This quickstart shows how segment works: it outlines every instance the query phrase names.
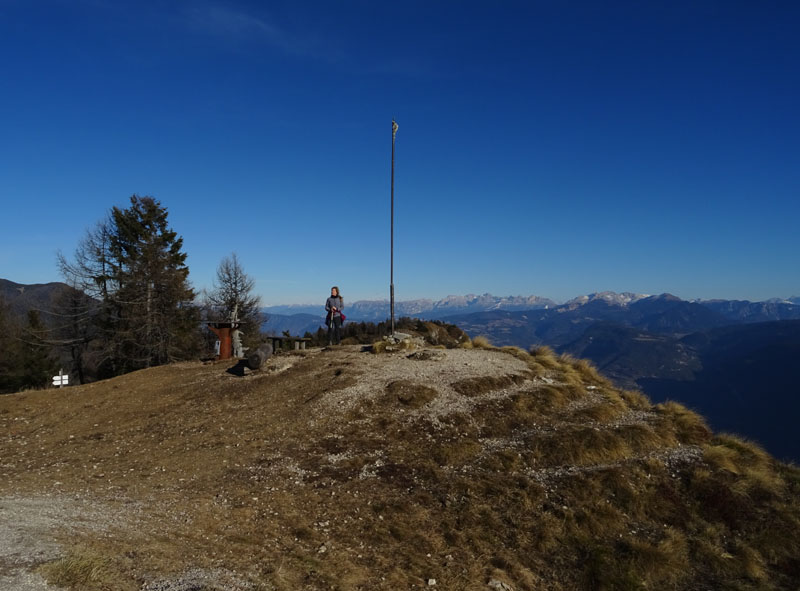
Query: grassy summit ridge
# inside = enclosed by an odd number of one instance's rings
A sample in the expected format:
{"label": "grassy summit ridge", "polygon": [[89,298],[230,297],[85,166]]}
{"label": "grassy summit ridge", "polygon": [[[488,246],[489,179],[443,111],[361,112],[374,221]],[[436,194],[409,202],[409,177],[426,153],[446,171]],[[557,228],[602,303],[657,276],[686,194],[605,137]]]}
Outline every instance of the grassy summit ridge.
{"label": "grassy summit ridge", "polygon": [[678,404],[653,405],[639,393],[617,390],[586,362],[553,355],[549,350],[494,349],[476,339],[476,348],[403,350],[374,355],[354,346],[276,356],[265,370],[241,377],[226,372],[227,364],[187,363],[151,369],[80,387],[0,397],[0,502],[12,505],[21,499],[89,505],[83,519],[67,519],[54,532],[63,552],[38,568],[50,581],[77,589],[412,589],[436,580],[436,588],[457,590],[514,589],[796,589],[800,583],[800,470],[777,462],[755,446],[734,437],[712,434],[701,418]]}

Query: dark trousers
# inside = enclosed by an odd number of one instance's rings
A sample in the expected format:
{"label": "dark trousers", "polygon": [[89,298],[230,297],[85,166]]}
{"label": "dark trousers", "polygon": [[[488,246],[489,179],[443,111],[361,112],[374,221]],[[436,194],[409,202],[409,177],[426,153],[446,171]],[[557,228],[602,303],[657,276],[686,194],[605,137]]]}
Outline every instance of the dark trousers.
{"label": "dark trousers", "polygon": [[342,323],[341,316],[333,316],[330,323],[328,327],[328,343],[338,345],[341,341],[341,327]]}

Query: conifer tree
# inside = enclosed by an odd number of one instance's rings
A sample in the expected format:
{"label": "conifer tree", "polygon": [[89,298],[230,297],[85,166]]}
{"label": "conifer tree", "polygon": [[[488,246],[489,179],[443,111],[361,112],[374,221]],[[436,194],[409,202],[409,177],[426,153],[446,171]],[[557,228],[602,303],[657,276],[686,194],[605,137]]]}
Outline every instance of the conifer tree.
{"label": "conifer tree", "polygon": [[76,251],[75,260],[71,262],[60,256],[61,271],[68,283],[82,290],[93,298],[86,306],[92,308],[91,319],[103,352],[98,375],[103,377],[195,356],[199,353],[199,313],[193,302],[195,293],[188,281],[187,255],[182,251],[183,239],[169,227],[167,209],[154,198],[133,195],[128,209],[112,208],[107,218],[88,233]]}
{"label": "conifer tree", "polygon": [[16,392],[18,384],[16,378],[16,373],[18,358],[18,351],[15,327],[9,311],[9,308],[1,294],[0,297],[0,394],[5,393]]}
{"label": "conifer tree", "polygon": [[98,300],[91,297],[75,283],[57,293],[53,301],[53,309],[49,312],[53,326],[47,337],[48,343],[62,351],[62,358],[68,359],[71,377],[79,384],[86,383],[97,375],[98,358],[102,351],[98,318],[102,305]]}
{"label": "conifer tree", "polygon": [[27,315],[27,324],[23,326],[13,318],[4,302],[0,298],[0,393],[9,393],[28,388],[44,388],[57,370],[57,362],[50,356],[51,346],[41,339],[47,331],[42,323],[38,311],[30,310]]}
{"label": "conifer tree", "polygon": [[29,309],[27,316],[27,324],[21,335],[19,350],[19,388],[42,388],[48,385],[54,373],[58,371],[58,363],[51,355],[51,346],[44,340],[47,330],[43,324],[38,311]]}

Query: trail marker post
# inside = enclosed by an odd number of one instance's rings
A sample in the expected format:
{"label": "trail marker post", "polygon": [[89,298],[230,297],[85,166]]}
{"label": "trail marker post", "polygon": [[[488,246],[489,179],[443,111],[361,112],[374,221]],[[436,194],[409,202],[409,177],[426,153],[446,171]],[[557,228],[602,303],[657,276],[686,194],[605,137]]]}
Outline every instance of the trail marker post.
{"label": "trail marker post", "polygon": [[53,376],[52,381],[53,386],[57,386],[60,388],[66,385],[68,385],[69,381],[69,375],[63,373],[63,369],[59,369],[59,375]]}

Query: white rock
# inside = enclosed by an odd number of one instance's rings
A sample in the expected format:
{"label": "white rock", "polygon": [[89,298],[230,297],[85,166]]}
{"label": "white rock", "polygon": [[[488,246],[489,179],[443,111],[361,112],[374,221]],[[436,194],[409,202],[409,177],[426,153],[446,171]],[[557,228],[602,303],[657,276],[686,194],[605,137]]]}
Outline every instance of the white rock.
{"label": "white rock", "polygon": [[503,582],[496,579],[491,579],[488,584],[491,589],[495,589],[499,591],[514,591],[513,587]]}

